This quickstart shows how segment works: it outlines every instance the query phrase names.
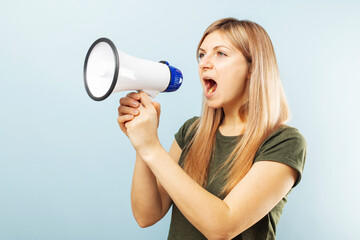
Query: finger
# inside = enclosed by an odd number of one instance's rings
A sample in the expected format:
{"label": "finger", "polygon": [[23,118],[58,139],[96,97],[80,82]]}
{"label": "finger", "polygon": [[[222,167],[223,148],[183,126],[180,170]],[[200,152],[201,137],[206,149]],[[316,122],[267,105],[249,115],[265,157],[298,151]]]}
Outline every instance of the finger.
{"label": "finger", "polygon": [[117,119],[117,121],[120,126],[120,127],[124,126],[125,123],[133,119],[135,117],[132,115],[121,115],[123,116],[119,116]]}
{"label": "finger", "polygon": [[157,112],[158,116],[160,116],[161,110],[161,105],[157,102],[152,102],[152,103],[155,108]]}
{"label": "finger", "polygon": [[126,136],[128,136],[127,129],[125,124],[132,120],[134,116],[130,115],[123,115],[125,116],[118,117],[117,120],[118,124],[120,128]]}
{"label": "finger", "polygon": [[122,105],[133,107],[139,107],[140,104],[139,104],[138,100],[135,99],[130,97],[123,97],[125,98],[121,98],[119,102],[120,102],[121,106]]}
{"label": "finger", "polygon": [[129,93],[125,96],[132,98],[136,100],[140,100],[141,96],[140,97],[140,93],[136,92],[131,92]]}
{"label": "finger", "polygon": [[118,109],[118,114],[119,116],[124,115],[132,115],[137,116],[139,114],[139,110],[136,108],[129,107],[125,106],[120,106]]}
{"label": "finger", "polygon": [[141,101],[140,99],[141,103],[146,107],[144,108],[150,108],[155,107],[152,104],[151,100],[147,93],[143,92],[139,93],[141,94]]}

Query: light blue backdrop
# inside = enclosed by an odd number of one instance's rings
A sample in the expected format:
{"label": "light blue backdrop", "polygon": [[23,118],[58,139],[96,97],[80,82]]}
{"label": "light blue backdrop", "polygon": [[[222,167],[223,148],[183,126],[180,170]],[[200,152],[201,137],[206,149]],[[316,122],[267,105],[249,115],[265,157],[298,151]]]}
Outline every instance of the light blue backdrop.
{"label": "light blue backdrop", "polygon": [[300,129],[308,141],[308,156],[303,181],[291,194],[278,227],[278,239],[286,240],[323,239],[356,239],[359,235],[360,192],[358,174],[360,166],[358,153],[360,129],[359,101],[360,33],[360,4],[355,1],[185,1],[64,0],[60,1],[30,0],[1,1],[0,12],[0,239],[8,240],[19,239],[75,239],[166,239],[170,215],[150,228],[140,229],[132,217],[129,196],[134,160],[134,151],[116,123],[118,100],[124,93],[114,94],[104,102],[94,102],[87,96],[83,84],[83,64],[85,55],[93,40],[103,36],[111,38],[121,50],[135,56],[155,61],[164,59],[183,70],[184,84],[176,93],[158,95],[156,99],[163,105],[159,135],[164,147],[168,149],[175,133],[185,120],[200,113],[201,87],[198,79],[195,49],[204,29],[215,20],[229,16],[256,21],[267,30],[273,41],[281,74],[293,115],[292,125]]}

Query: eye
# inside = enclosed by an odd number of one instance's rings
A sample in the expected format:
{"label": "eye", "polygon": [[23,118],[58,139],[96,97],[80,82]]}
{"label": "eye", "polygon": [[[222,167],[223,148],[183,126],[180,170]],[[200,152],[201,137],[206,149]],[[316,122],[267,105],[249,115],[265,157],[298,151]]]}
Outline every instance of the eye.
{"label": "eye", "polygon": [[202,53],[198,53],[198,60],[201,60],[204,56],[206,54]]}
{"label": "eye", "polygon": [[219,51],[218,50],[217,55],[222,56],[228,56],[223,52]]}

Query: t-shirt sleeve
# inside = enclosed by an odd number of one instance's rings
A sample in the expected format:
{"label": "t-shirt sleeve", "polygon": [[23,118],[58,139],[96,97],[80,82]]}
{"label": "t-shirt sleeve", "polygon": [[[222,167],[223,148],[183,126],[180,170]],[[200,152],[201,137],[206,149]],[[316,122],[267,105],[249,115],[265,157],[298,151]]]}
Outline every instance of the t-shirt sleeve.
{"label": "t-shirt sleeve", "polygon": [[296,128],[286,127],[278,131],[268,137],[263,143],[260,147],[254,159],[254,163],[261,161],[273,161],[282,163],[287,165],[293,168],[298,172],[298,176],[296,181],[293,187],[294,187],[300,182],[304,168],[306,156],[306,140]]}
{"label": "t-shirt sleeve", "polygon": [[177,142],[179,146],[182,150],[184,149],[188,141],[189,136],[186,135],[188,131],[188,130],[193,123],[198,119],[198,117],[194,117],[190,119],[189,119],[183,124],[175,135],[175,139]]}

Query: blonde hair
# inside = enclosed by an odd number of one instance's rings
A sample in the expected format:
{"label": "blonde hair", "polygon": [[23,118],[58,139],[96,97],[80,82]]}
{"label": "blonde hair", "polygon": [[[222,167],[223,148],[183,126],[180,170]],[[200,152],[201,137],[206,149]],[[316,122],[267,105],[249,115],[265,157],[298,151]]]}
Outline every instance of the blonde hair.
{"label": "blonde hair", "polygon": [[[204,33],[198,45],[197,52],[205,38],[212,32],[218,31],[224,34],[233,46],[237,48],[243,55],[247,61],[250,74],[247,84],[247,90],[248,98],[239,110],[239,117],[246,122],[246,128],[244,134],[220,169],[225,167],[229,170],[226,179],[226,183],[222,190],[222,194],[226,194],[230,192],[241,179],[245,176],[252,166],[254,157],[261,143],[265,140],[267,136],[288,120],[290,113],[281,82],[274,50],[270,38],[264,29],[259,25],[253,22],[246,20],[240,21],[234,18],[225,18],[217,21],[210,25]],[[208,181],[209,167],[214,150],[216,133],[224,117],[223,109],[210,109],[203,100],[202,116],[189,128],[188,134],[192,131],[196,131],[194,136],[187,147],[187,154],[184,163],[184,171],[198,183],[205,188]],[[204,142],[205,138],[208,142],[208,144]]]}

